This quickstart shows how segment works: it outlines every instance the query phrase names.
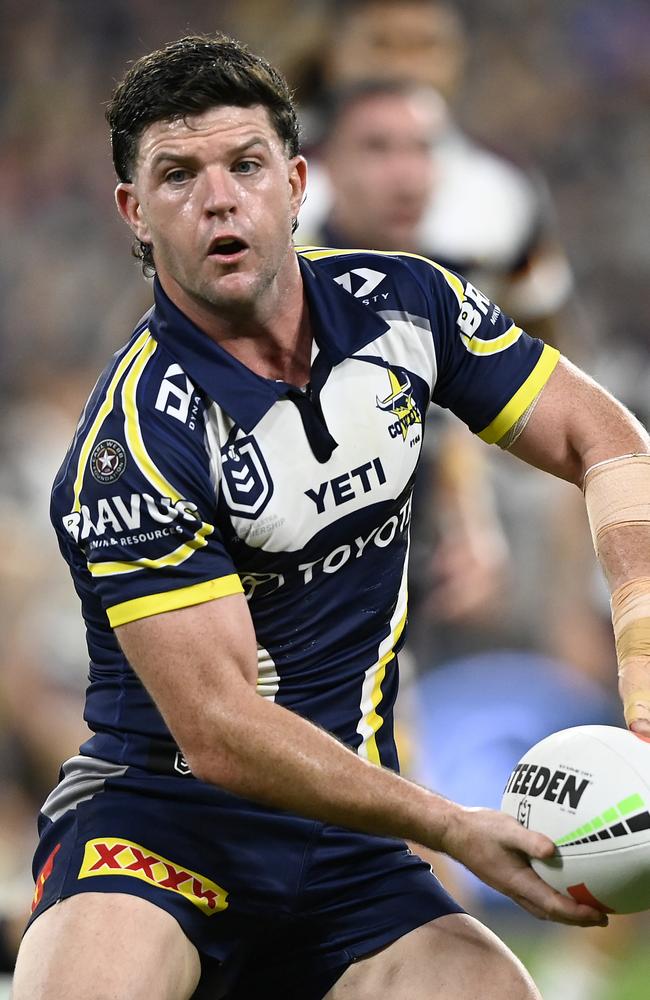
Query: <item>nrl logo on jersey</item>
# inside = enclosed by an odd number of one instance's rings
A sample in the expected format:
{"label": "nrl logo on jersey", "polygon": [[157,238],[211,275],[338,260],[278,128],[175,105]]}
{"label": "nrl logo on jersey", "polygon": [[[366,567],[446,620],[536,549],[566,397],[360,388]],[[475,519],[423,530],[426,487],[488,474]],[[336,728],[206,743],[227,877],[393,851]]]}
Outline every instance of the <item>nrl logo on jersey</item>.
{"label": "nrl logo on jersey", "polygon": [[422,423],[421,413],[411,394],[411,381],[406,373],[399,373],[388,367],[389,393],[383,398],[376,397],[376,405],[378,409],[393,414],[397,419],[389,425],[388,430],[391,437],[406,440],[409,428]]}
{"label": "nrl logo on jersey", "polygon": [[260,515],[272,497],[274,488],[268,468],[258,445],[253,436],[249,435],[237,440],[221,449],[222,467],[222,477],[221,484],[222,492],[229,510],[238,516],[253,519]]}

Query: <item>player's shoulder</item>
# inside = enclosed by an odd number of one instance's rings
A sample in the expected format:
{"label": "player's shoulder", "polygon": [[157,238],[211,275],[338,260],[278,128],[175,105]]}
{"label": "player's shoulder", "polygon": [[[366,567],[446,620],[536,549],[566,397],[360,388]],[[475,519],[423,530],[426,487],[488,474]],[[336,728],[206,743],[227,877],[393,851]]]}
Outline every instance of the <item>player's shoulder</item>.
{"label": "player's shoulder", "polygon": [[129,466],[135,466],[150,480],[153,469],[167,465],[169,453],[190,459],[197,448],[203,448],[203,397],[168,350],[153,337],[149,328],[148,313],[138,325],[126,345],[115,354],[98,379],[83,410],[70,446],[54,483],[52,494],[52,508],[70,507],[70,502],[79,503],[82,498],[117,483]]}
{"label": "player's shoulder", "polygon": [[416,253],[398,250],[394,251],[383,251],[360,249],[337,249],[319,246],[296,247],[300,259],[308,261],[312,269],[328,278],[365,304],[391,308],[418,306],[420,311],[431,306],[431,301],[441,295],[451,294],[461,303],[464,297],[463,281],[459,276],[434,260]]}

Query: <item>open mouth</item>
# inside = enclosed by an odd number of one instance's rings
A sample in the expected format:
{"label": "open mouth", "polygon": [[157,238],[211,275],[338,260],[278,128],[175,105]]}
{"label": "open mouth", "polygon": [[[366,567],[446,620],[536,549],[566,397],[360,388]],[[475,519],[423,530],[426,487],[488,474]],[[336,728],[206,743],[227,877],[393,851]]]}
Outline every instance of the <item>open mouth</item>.
{"label": "open mouth", "polygon": [[219,257],[223,259],[230,259],[239,256],[248,248],[246,243],[242,240],[233,236],[223,236],[215,239],[210,245],[209,252],[209,256],[214,257]]}

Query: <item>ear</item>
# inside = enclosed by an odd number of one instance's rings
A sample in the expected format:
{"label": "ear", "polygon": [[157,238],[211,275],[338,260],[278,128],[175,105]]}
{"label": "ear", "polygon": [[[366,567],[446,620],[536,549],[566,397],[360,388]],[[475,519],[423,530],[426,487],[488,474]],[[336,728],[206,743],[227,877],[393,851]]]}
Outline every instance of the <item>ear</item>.
{"label": "ear", "polygon": [[119,213],[132,230],[139,241],[146,243],[152,243],[148,227],[142,215],[141,206],[134,184],[130,182],[120,182],[117,186],[115,192],[115,200]]}
{"label": "ear", "polygon": [[289,182],[291,190],[290,200],[292,217],[297,217],[301,205],[304,197],[307,181],[307,162],[303,156],[298,155],[289,162]]}

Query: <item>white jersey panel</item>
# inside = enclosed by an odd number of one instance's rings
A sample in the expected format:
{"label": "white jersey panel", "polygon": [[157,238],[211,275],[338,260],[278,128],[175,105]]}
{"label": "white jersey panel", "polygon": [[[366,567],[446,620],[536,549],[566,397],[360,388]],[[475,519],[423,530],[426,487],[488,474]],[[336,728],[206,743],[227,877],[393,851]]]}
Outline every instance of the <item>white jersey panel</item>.
{"label": "white jersey panel", "polygon": [[270,701],[274,701],[279,688],[280,680],[275,663],[268,651],[262,646],[258,644],[257,657],[258,655],[258,677],[256,689],[257,694]]}
{"label": "white jersey panel", "polygon": [[[400,497],[414,473],[421,448],[423,415],[412,394],[412,379],[402,371],[350,357],[335,367],[319,398],[328,428],[339,444],[325,466],[316,460],[304,431],[299,410],[289,399],[269,409],[250,436],[240,429],[233,438],[233,423],[215,404],[210,408],[208,440],[212,449],[220,450],[222,472],[221,488],[236,535],[249,546],[272,553],[297,552],[304,548],[318,532],[338,522],[342,517],[376,503]],[[256,516],[253,502],[246,510],[247,489],[251,496],[257,481],[266,477],[266,483],[259,489],[260,516]],[[240,495],[237,501],[226,483],[236,477]],[[424,350],[416,351],[425,366]],[[400,348],[394,356],[403,357]]]}
{"label": "white jersey panel", "polygon": [[411,315],[405,312],[387,310],[378,312],[379,316],[389,324],[390,330],[385,334],[357,353],[363,355],[373,354],[384,359],[390,364],[405,368],[422,377],[429,387],[429,396],[432,395],[436,380],[437,364],[431,325],[427,319]]}

